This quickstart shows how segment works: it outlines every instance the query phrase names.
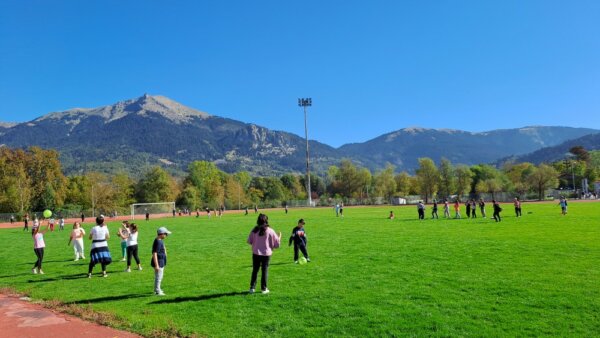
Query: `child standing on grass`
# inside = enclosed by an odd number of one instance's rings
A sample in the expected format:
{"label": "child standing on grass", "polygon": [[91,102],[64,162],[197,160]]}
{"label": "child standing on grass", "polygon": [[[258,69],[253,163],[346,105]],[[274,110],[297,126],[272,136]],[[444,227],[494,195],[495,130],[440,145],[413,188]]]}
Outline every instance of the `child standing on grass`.
{"label": "child standing on grass", "polygon": [[100,263],[102,267],[102,273],[103,277],[107,277],[106,266],[110,264],[112,260],[108,246],[108,241],[110,238],[109,230],[104,223],[104,216],[102,214],[96,218],[96,226],[93,227],[88,238],[92,240],[90,256],[90,261],[88,271],[88,278],[91,278],[93,269],[96,264]]}
{"label": "child standing on grass", "polygon": [[137,264],[138,270],[142,270],[138,253],[138,244],[137,240],[138,236],[137,226],[134,222],[129,225],[129,234],[126,241],[127,247],[127,267],[126,272],[131,272],[130,265],[131,267],[131,261],[132,255],[135,260]]}
{"label": "child standing on grass", "polygon": [[567,214],[567,210],[568,204],[566,198],[565,199],[562,195],[560,198],[559,204],[561,207],[561,213],[563,216]]}
{"label": "child standing on grass", "polygon": [[300,250],[305,258],[307,262],[311,262],[306,248],[307,244],[307,240],[304,227],[305,223],[303,219],[300,219],[297,226],[292,230],[292,234],[289,240],[288,246],[291,246],[292,242],[294,243],[294,263],[298,265],[298,251]]}
{"label": "child standing on grass", "polygon": [[444,217],[446,218],[450,218],[449,208],[449,204],[448,200],[444,200]]}
{"label": "child standing on grass", "polygon": [[254,293],[259,269],[262,269],[261,282],[261,290],[264,295],[270,292],[267,286],[268,282],[268,268],[273,249],[279,248],[281,239],[281,232],[277,235],[274,230],[269,227],[267,215],[259,214],[257,221],[257,224],[250,233],[247,242],[252,246],[253,258],[253,267],[249,293]]}
{"label": "child standing on grass", "polygon": [[479,202],[479,205],[481,213],[483,218],[486,218],[485,206],[485,202],[482,197]]}
{"label": "child standing on grass", "polygon": [[502,208],[500,206],[499,202],[498,202],[494,200],[492,201],[493,205],[493,217],[496,222],[500,222],[501,220],[500,213],[502,210]]}
{"label": "child standing on grass", "polygon": [[40,226],[36,227],[34,226],[32,229],[32,236],[34,243],[34,252],[37,258],[37,259],[32,270],[33,274],[44,274],[42,268],[42,264],[44,253],[45,243],[43,237],[43,235],[48,231],[49,225],[42,231],[40,231]]}
{"label": "child standing on grass", "polygon": [[121,238],[120,246],[121,246],[122,257],[121,261],[126,261],[127,247],[127,239],[129,236],[129,225],[128,221],[123,221],[122,226],[119,230],[118,233],[119,238]]}
{"label": "child standing on grass", "polygon": [[73,229],[71,233],[68,244],[69,246],[72,240],[73,245],[75,257],[74,261],[78,261],[80,258],[85,260],[84,251],[84,245],[83,238],[85,235],[85,230],[81,226],[79,222],[74,222]]}
{"label": "child standing on grass", "polygon": [[64,227],[65,221],[63,217],[62,216],[59,220],[59,230],[62,231],[64,230]]}
{"label": "child standing on grass", "polygon": [[459,199],[457,199],[454,204],[455,215],[455,219],[459,219],[461,218],[460,211],[460,204],[458,200]]}
{"label": "child standing on grass", "polygon": [[396,217],[395,216],[393,212],[394,211],[390,211],[389,217],[388,218],[392,220]]}
{"label": "child standing on grass", "polygon": [[155,269],[155,276],[154,291],[155,295],[161,296],[165,295],[161,287],[161,285],[164,273],[164,268],[167,264],[167,252],[166,248],[164,244],[164,240],[171,232],[165,227],[160,227],[157,231],[157,236],[153,242],[151,266]]}

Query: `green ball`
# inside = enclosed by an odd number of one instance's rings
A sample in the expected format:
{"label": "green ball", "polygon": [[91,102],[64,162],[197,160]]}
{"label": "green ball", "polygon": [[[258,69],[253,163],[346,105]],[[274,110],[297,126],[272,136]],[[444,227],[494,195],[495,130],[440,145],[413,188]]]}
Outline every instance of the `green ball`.
{"label": "green ball", "polygon": [[43,213],[44,218],[48,218],[52,216],[52,212],[50,210],[46,209]]}
{"label": "green ball", "polygon": [[302,265],[306,264],[307,263],[307,259],[305,257],[301,257],[299,260],[299,264]]}

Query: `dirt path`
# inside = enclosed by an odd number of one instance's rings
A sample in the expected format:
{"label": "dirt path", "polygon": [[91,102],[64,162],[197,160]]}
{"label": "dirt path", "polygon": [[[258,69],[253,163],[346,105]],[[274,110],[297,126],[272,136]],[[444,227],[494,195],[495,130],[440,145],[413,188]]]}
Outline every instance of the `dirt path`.
{"label": "dirt path", "polygon": [[99,338],[109,337],[116,338],[139,338],[140,336],[131,333],[110,328],[84,321],[79,318],[52,311],[41,306],[19,298],[15,296],[0,294],[0,336],[5,337],[29,337],[33,338],[74,337]]}

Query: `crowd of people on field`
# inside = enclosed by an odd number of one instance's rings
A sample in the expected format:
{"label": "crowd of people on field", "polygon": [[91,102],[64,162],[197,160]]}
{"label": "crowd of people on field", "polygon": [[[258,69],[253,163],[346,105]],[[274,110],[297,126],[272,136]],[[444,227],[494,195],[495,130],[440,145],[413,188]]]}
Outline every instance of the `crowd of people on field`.
{"label": "crowd of people on field", "polygon": [[[269,226],[268,217],[264,214],[259,214],[256,225],[248,236],[247,243],[252,246],[252,270],[249,293],[255,293],[258,272],[262,270],[260,287],[263,294],[269,293],[268,284],[268,273],[270,258],[274,249],[279,248],[282,234],[278,234]],[[101,268],[101,277],[108,277],[107,268],[113,261],[109,247],[110,232],[105,223],[104,215],[96,217],[96,224],[90,231],[88,238],[91,242],[87,277],[92,279],[94,267],[99,264]],[[123,221],[117,232],[117,236],[121,239],[120,244],[121,261],[127,261],[125,272],[131,272],[132,258],[135,262],[138,270],[143,270],[138,252],[138,224]],[[162,289],[162,282],[167,261],[167,252],[164,240],[171,232],[165,227],[159,227],[157,231],[157,235],[152,244],[152,255],[150,264],[154,270],[154,294],[160,296],[166,295]],[[46,245],[44,239],[44,235],[51,230],[51,222],[49,218],[44,228],[36,217],[32,230],[32,235],[36,260],[32,269],[32,274],[44,274],[42,267]],[[307,236],[304,228],[305,222],[301,218],[293,229],[289,241],[289,246],[294,245],[294,264],[302,264],[310,261],[307,249]],[[72,245],[75,257],[74,262],[86,258],[84,252],[84,241],[86,233],[80,222],[75,222],[68,241],[67,245]],[[298,254],[302,252],[302,258]]]}

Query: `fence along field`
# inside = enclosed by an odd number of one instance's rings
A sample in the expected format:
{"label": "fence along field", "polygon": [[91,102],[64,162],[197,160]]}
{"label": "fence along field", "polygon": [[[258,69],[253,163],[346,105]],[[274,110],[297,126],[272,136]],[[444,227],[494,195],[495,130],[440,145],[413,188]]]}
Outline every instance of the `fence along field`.
{"label": "fence along field", "polygon": [[[600,211],[598,202],[571,202],[567,216],[561,216],[557,203],[523,204],[523,217],[515,218],[510,204],[503,204],[503,220],[499,224],[490,219],[431,220],[429,208],[426,220],[418,221],[415,206],[344,208],[344,218],[337,217],[331,208],[293,209],[286,215],[283,210],[267,210],[273,229],[284,232],[282,247],[274,252],[270,270],[269,295],[247,295],[251,268],[251,252],[245,240],[256,219],[256,214],[227,213],[222,217],[184,217],[136,220],[140,225],[139,246],[144,270],[124,273],[125,264],[119,261],[119,241],[114,235],[109,245],[115,261],[108,268],[109,278],[86,278],[87,261],[72,262],[72,248],[66,246],[68,231],[46,233],[45,276],[30,274],[34,259],[31,236],[18,229],[1,229],[0,235],[5,247],[0,265],[0,287],[13,288],[36,299],[54,300],[114,315],[119,319],[113,325],[146,335],[161,329],[181,335],[216,336],[420,336],[441,335],[515,336],[519,335],[600,336]],[[157,227],[164,224],[174,233],[165,240],[170,255],[162,286],[168,296],[162,298],[153,296],[153,272],[149,266],[151,245]],[[293,249],[287,246],[287,239],[298,218],[305,218],[311,262],[301,266],[292,263]],[[119,224],[111,221],[109,229],[114,234]],[[391,209],[397,215],[394,220],[386,219]],[[84,224],[89,233],[90,224]]]}

